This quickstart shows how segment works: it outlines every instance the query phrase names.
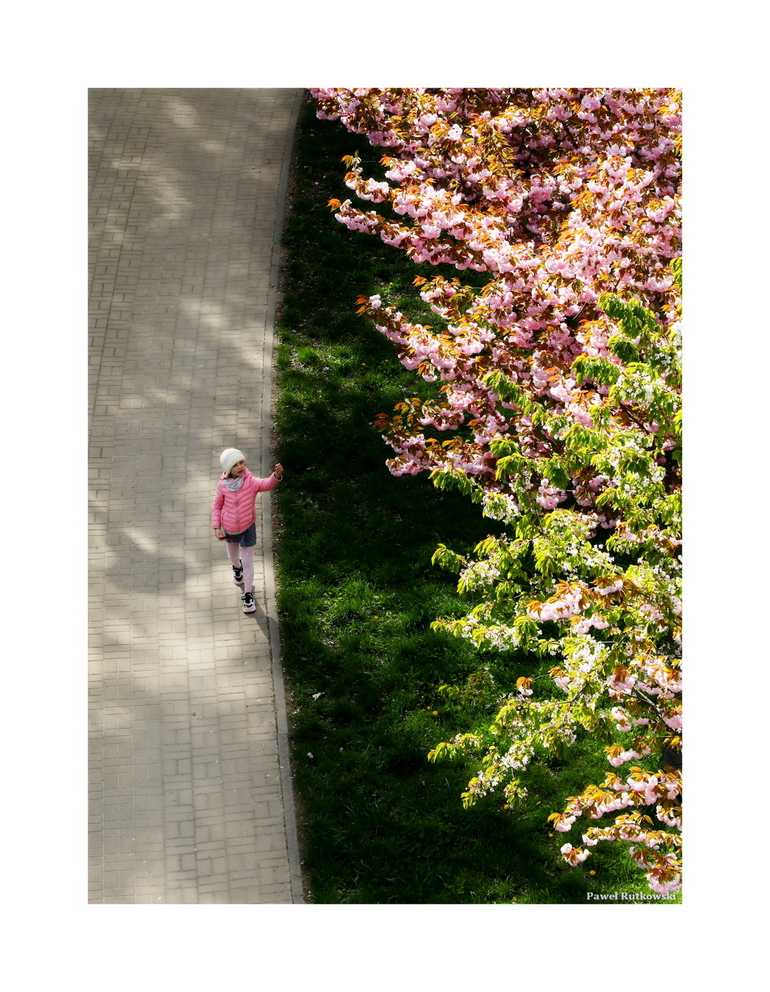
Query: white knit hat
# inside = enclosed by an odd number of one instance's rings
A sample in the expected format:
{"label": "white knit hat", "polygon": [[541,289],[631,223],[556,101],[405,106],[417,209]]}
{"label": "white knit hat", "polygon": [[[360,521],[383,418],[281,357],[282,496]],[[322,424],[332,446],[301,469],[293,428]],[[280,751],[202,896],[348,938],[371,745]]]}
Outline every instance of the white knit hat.
{"label": "white knit hat", "polygon": [[241,460],[245,460],[243,455],[238,449],[232,448],[226,448],[220,456],[220,464],[224,473],[229,474],[233,466]]}

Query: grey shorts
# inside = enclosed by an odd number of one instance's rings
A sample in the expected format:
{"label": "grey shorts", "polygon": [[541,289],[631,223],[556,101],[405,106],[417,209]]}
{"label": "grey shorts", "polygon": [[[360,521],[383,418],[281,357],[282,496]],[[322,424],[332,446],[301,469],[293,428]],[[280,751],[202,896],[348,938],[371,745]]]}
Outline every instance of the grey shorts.
{"label": "grey shorts", "polygon": [[231,534],[225,531],[226,539],[227,543],[236,543],[243,547],[254,547],[256,544],[256,521],[246,531],[235,534]]}

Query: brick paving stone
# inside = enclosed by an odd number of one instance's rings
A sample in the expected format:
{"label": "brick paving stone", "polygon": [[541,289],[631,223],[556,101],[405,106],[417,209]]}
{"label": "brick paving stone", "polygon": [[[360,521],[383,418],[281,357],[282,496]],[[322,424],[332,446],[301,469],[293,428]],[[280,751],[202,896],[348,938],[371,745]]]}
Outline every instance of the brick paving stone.
{"label": "brick paving stone", "polygon": [[256,475],[269,475],[273,320],[288,161],[302,90],[98,89],[89,93],[89,853],[89,901],[96,903],[287,903],[302,902],[273,581],[271,496],[258,499],[255,616],[244,617],[224,550],[211,536],[209,513],[223,447],[240,447]]}

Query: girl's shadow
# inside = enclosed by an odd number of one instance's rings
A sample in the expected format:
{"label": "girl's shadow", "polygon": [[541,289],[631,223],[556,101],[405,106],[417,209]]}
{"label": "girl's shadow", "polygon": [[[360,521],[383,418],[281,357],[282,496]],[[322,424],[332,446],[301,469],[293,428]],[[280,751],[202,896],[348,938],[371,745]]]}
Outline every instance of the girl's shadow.
{"label": "girl's shadow", "polygon": [[265,638],[269,642],[270,635],[269,622],[269,618],[258,598],[254,593],[252,588],[256,610],[251,613],[243,613],[244,620],[253,620],[257,625]]}

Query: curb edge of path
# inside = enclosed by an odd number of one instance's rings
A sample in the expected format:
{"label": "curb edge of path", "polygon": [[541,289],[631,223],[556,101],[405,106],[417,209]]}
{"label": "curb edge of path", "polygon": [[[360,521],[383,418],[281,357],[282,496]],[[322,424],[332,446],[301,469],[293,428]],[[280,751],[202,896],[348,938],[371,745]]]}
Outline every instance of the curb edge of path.
{"label": "curb edge of path", "polygon": [[[278,753],[283,799],[284,818],[291,884],[292,902],[298,904],[304,903],[303,886],[292,780],[285,693],[275,586],[273,539],[272,500],[258,501],[261,505],[264,545],[265,598],[268,618],[276,717]],[[271,449],[273,346],[282,251],[281,242],[286,213],[286,201],[298,120],[305,96],[305,89],[297,89],[286,141],[279,185],[266,313],[266,341],[265,386],[262,399],[262,469],[263,475],[270,463]]]}

